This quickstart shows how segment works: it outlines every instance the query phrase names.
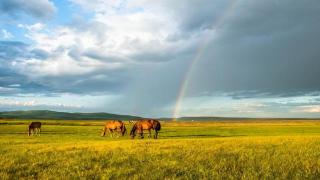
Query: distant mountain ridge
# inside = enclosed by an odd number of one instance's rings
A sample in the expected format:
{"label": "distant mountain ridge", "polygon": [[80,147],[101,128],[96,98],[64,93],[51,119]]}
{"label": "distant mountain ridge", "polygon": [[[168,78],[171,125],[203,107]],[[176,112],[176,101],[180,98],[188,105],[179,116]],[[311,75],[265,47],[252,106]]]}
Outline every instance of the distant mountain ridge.
{"label": "distant mountain ridge", "polygon": [[[124,115],[108,113],[103,112],[93,113],[80,113],[62,112],[46,110],[27,110],[25,111],[8,111],[0,112],[0,119],[37,119],[60,120],[106,120],[110,119],[119,120],[138,120],[146,117],[142,117],[130,115]],[[154,118],[156,119],[166,121],[176,120],[179,121],[217,121],[240,120],[267,120],[265,119],[272,120],[292,120],[311,119],[315,119],[319,120],[319,118],[253,118],[245,117],[247,118],[241,117],[231,117],[199,116],[191,117],[167,118]]]}
{"label": "distant mountain ridge", "polygon": [[158,119],[167,121],[169,120],[184,121],[214,121],[231,120],[236,120],[255,119],[257,118],[248,118],[232,117],[226,117],[210,116],[185,116],[187,117],[171,118],[166,117],[160,118]]}
{"label": "distant mountain ridge", "polygon": [[125,120],[132,120],[141,119],[141,117],[129,115],[123,115],[107,113],[102,112],[96,113],[79,113],[61,112],[45,110],[29,110],[27,111],[10,111],[0,112],[0,118],[3,119],[40,119],[61,120],[102,120],[106,119]]}
{"label": "distant mountain ridge", "polygon": [[[290,117],[284,118],[279,118],[263,117],[259,118],[255,117],[226,117],[220,116],[222,117],[216,116],[186,116],[188,117],[183,117],[175,118],[175,120],[180,121],[226,121],[230,120],[233,121],[237,121],[242,120],[240,121],[253,120],[261,121],[266,120],[307,120],[305,119],[314,120],[320,120],[320,118],[294,118]],[[161,120],[173,120],[173,118],[158,118]]]}

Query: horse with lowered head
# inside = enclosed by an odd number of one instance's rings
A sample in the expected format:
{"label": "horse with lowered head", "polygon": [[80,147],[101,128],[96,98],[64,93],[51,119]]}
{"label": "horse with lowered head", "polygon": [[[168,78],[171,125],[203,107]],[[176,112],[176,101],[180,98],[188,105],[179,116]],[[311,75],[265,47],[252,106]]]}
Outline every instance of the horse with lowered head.
{"label": "horse with lowered head", "polygon": [[118,120],[114,120],[112,121],[106,122],[104,126],[103,131],[101,135],[101,136],[105,136],[106,132],[108,132],[112,137],[114,132],[120,132],[118,133],[122,135],[120,136],[124,136],[125,132],[126,134],[126,129],[125,125],[122,121]]}
{"label": "horse with lowered head", "polygon": [[41,130],[41,122],[31,122],[28,127],[28,135],[30,136],[32,134],[39,134],[40,136]]}
{"label": "horse with lowered head", "polygon": [[151,131],[153,128],[154,132],[155,130],[154,139],[157,139],[158,137],[158,131],[162,130],[161,129],[161,125],[159,121],[150,119],[148,120],[140,120],[138,121],[134,124],[130,133],[131,138],[134,138],[137,132],[140,136],[140,138],[143,138],[143,132],[144,130],[148,130],[149,134],[148,137],[152,136],[151,135]]}

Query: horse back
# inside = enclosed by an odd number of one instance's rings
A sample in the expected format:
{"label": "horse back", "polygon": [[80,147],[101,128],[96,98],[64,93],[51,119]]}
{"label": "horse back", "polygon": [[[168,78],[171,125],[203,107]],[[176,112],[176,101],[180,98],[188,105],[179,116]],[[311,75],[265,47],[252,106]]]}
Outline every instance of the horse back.
{"label": "horse back", "polygon": [[135,123],[137,126],[138,127],[139,127],[144,130],[148,130],[153,128],[153,126],[150,120],[140,120]]}
{"label": "horse back", "polygon": [[41,122],[32,122],[29,124],[29,128],[41,128]]}
{"label": "horse back", "polygon": [[115,121],[106,122],[105,127],[110,129],[114,129],[121,128],[125,125],[124,124],[122,121],[118,120],[113,120]]}

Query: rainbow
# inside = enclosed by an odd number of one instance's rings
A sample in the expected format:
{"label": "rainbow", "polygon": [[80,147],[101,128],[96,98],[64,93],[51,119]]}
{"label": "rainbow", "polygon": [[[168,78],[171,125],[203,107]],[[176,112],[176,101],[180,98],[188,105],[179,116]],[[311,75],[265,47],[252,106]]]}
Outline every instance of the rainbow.
{"label": "rainbow", "polygon": [[[209,42],[208,38],[203,37],[203,39],[199,42],[201,42],[199,47],[198,47],[196,52],[183,79],[180,87],[179,90],[173,112],[173,118],[174,122],[179,116],[180,118],[181,103],[189,86],[191,76],[197,63],[201,58],[200,58],[202,54],[206,48]],[[212,24],[211,29],[217,29],[225,19],[231,15],[235,8],[237,3],[240,0],[232,0],[228,5],[226,9],[222,15]]]}

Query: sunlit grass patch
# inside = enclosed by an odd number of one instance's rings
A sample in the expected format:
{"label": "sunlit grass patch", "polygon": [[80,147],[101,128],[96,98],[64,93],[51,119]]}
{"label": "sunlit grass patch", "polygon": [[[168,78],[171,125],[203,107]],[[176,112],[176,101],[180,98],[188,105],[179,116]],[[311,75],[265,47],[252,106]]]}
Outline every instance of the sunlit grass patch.
{"label": "sunlit grass patch", "polygon": [[66,125],[48,124],[43,126],[43,135],[28,137],[25,131],[25,125],[0,125],[0,179],[19,179],[23,178],[52,179],[73,179],[77,178],[98,179],[107,179],[111,178],[120,179],[320,179],[320,125],[316,122],[291,122],[282,123],[274,122],[253,123],[246,126],[243,122],[219,123],[198,123],[194,126],[185,124],[179,128],[176,123],[164,123],[160,139],[156,140],[147,138],[131,140],[128,135],[118,138],[100,137],[101,127],[94,124],[90,125]]}

